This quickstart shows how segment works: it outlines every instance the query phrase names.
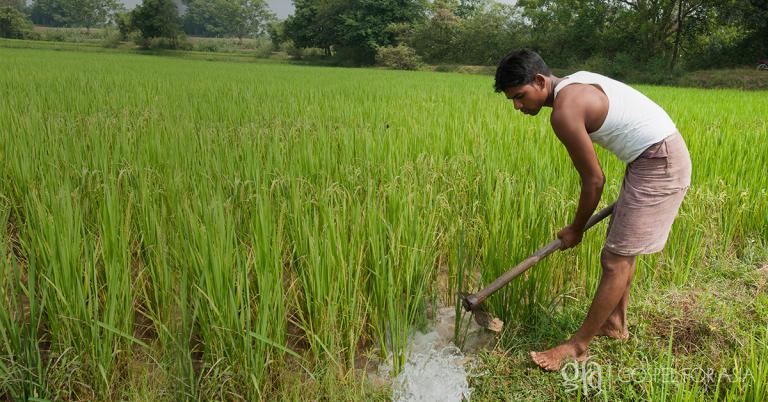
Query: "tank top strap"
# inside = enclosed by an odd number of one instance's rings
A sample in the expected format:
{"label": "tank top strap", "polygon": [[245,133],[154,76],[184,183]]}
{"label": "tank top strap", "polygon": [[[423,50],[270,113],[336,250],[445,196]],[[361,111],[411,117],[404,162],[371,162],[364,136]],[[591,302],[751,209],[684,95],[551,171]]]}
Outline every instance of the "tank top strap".
{"label": "tank top strap", "polygon": [[582,79],[581,80],[579,76],[581,72],[576,72],[565,77],[555,86],[554,91],[554,97],[556,98],[560,91],[567,86],[571,84],[580,83],[584,83]]}
{"label": "tank top strap", "polygon": [[554,98],[556,98],[559,93],[560,90],[572,82],[569,82],[571,78],[570,77],[566,77],[562,80],[555,86],[554,91]]}

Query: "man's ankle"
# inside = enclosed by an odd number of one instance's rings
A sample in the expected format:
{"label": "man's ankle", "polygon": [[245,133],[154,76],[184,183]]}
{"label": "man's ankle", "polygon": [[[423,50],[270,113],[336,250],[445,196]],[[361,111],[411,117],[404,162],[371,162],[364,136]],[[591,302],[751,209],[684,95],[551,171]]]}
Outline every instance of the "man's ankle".
{"label": "man's ankle", "polygon": [[620,317],[616,317],[612,316],[607,319],[603,325],[604,328],[621,329],[623,328],[623,321]]}
{"label": "man's ankle", "polygon": [[580,340],[574,337],[573,337],[566,342],[573,347],[578,355],[580,355],[586,352],[588,348],[589,342]]}

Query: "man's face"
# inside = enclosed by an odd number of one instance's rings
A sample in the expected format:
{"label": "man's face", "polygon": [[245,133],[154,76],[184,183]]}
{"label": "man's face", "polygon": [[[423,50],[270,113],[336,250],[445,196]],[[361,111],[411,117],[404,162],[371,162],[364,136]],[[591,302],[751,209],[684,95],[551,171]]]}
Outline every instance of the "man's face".
{"label": "man's face", "polygon": [[547,96],[546,89],[546,81],[543,76],[537,75],[532,83],[518,86],[510,87],[504,90],[506,97],[513,102],[515,109],[519,110],[523,113],[533,116],[537,115],[543,106]]}

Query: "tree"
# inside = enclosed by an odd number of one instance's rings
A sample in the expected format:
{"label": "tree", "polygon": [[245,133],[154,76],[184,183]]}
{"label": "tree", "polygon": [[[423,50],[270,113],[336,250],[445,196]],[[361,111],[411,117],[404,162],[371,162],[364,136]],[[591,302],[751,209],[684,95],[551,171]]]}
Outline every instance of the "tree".
{"label": "tree", "polygon": [[284,21],[273,20],[268,23],[266,29],[271,41],[274,50],[280,49],[281,44],[287,40],[285,33],[285,25]]}
{"label": "tree", "polygon": [[13,8],[20,12],[25,13],[27,7],[26,5],[26,1],[24,0],[0,0],[0,8],[4,8],[9,7]]}
{"label": "tree", "polygon": [[386,28],[394,23],[413,22],[420,18],[424,10],[423,3],[411,0],[356,0],[348,2],[339,14],[339,23],[337,27],[338,47],[348,52],[353,62],[360,64],[374,64],[376,51],[377,46],[386,46],[395,44],[395,36]]}
{"label": "tree", "polygon": [[456,44],[461,29],[460,20],[453,12],[450,8],[438,5],[430,19],[415,27],[411,45],[426,61],[434,63],[439,62],[456,62],[459,57]]}
{"label": "tree", "polygon": [[88,28],[105,25],[110,21],[112,17],[121,7],[116,0],[35,0],[32,6],[32,18],[34,22],[42,25],[55,26],[80,26]]}
{"label": "tree", "polygon": [[70,25],[83,26],[89,29],[92,27],[104,25],[110,21],[115,13],[121,8],[116,0],[65,0],[65,8],[69,15]]}
{"label": "tree", "polygon": [[257,37],[267,32],[267,24],[271,21],[275,19],[275,15],[270,11],[264,0],[232,0],[234,3],[229,33],[241,39],[245,37]]}
{"label": "tree", "polygon": [[627,23],[624,27],[624,32],[635,32],[641,34],[640,48],[647,61],[653,58],[669,59],[668,65],[671,70],[677,65],[680,55],[687,43],[691,42],[698,34],[705,33],[712,18],[713,8],[720,0],[662,0],[650,2],[643,0],[625,0],[620,3],[626,7],[622,11],[624,15],[623,21]]}
{"label": "tree", "polygon": [[323,2],[316,0],[294,0],[295,12],[284,22],[284,32],[287,37],[292,40],[297,47],[304,48],[314,47],[323,49],[328,57],[331,55],[331,48],[336,42],[334,6],[333,2]]}
{"label": "tree", "polygon": [[519,17],[515,7],[499,3],[495,3],[476,10],[467,17],[460,20],[459,31],[454,42],[455,52],[458,57],[456,61],[462,64],[495,65],[513,48],[522,47],[521,41],[523,37],[518,30]]}
{"label": "tree", "polygon": [[58,26],[81,27],[90,28],[104,25],[109,23],[115,13],[119,11],[121,7],[116,0],[35,0],[32,4],[32,19],[36,24],[52,26]]}
{"label": "tree", "polygon": [[269,10],[264,0],[186,0],[187,8],[184,20],[187,33],[204,36],[225,36],[241,38],[259,36],[265,32],[267,23],[275,18]]}
{"label": "tree", "polygon": [[65,26],[69,23],[67,12],[64,6],[64,3],[58,0],[34,0],[31,7],[31,18],[34,23],[40,25],[57,27],[60,26]]}
{"label": "tree", "polygon": [[758,60],[768,58],[768,0],[726,0],[719,3],[716,9],[715,26],[710,35],[702,39],[694,49],[699,52],[688,62],[698,68],[704,68],[723,67],[744,64],[753,64]]}
{"label": "tree", "polygon": [[405,43],[427,62],[440,62],[493,64],[512,47],[528,47],[539,51],[552,66],[591,69],[616,77],[645,80],[663,80],[673,70],[692,67],[721,67],[750,62],[768,56],[768,0],[517,0],[514,6],[504,6],[490,0],[294,0],[296,11],[284,24],[284,35],[300,47],[317,47],[325,49],[327,54],[367,63],[374,47]]}
{"label": "tree", "polygon": [[[496,64],[511,48],[522,46],[522,36],[516,27],[520,24],[519,7],[488,1],[468,1],[440,0],[432,3],[430,18],[414,26],[411,32],[405,35],[407,43],[414,48],[426,60],[433,63],[477,64],[490,65]],[[457,15],[460,9],[462,16]]]}
{"label": "tree", "polygon": [[295,14],[285,22],[285,33],[298,47],[319,47],[326,50],[326,54],[331,55],[331,48],[338,52],[347,60],[356,64],[372,64],[375,60],[377,46],[386,46],[395,44],[396,40],[394,33],[386,28],[393,24],[402,23],[413,23],[421,18],[425,9],[425,4],[420,0],[294,0]]}
{"label": "tree", "polygon": [[529,36],[528,40],[529,46],[537,50],[544,55],[548,63],[555,65],[571,65],[590,58],[596,53],[603,49],[613,52],[624,45],[617,45],[618,38],[606,40],[605,32],[615,14],[611,12],[607,1],[601,0],[520,0],[518,4],[522,12],[522,21]]}
{"label": "tree", "polygon": [[133,32],[135,29],[132,19],[132,12],[125,11],[121,11],[114,15],[114,20],[120,34],[121,40],[127,40],[131,32]]}
{"label": "tree", "polygon": [[181,28],[181,24],[176,5],[170,0],[144,0],[142,4],[134,9],[131,14],[131,22],[135,30],[139,31],[141,36],[139,44],[144,47],[149,47],[150,40],[154,38],[164,38],[169,39],[172,47],[177,46],[179,37],[182,33]]}
{"label": "tree", "polygon": [[30,22],[23,13],[14,7],[8,6],[2,6],[0,9],[0,37],[16,39],[21,39],[25,37],[27,32],[31,30],[32,27]]}
{"label": "tree", "polygon": [[459,0],[455,10],[455,14],[462,19],[468,19],[487,9],[490,5],[488,0]]}

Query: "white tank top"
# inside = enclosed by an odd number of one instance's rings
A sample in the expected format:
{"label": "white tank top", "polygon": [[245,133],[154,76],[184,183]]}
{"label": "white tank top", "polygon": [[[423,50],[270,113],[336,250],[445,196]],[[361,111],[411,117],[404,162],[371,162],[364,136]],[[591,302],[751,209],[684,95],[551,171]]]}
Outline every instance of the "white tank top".
{"label": "white tank top", "polygon": [[567,85],[577,83],[598,85],[606,95],[609,101],[608,113],[602,126],[596,131],[589,133],[589,137],[595,143],[617,155],[624,163],[630,163],[635,159],[647,148],[677,131],[676,126],[667,113],[659,106],[640,92],[625,84],[599,74],[584,71],[580,71],[566,77],[555,88],[555,96]]}

